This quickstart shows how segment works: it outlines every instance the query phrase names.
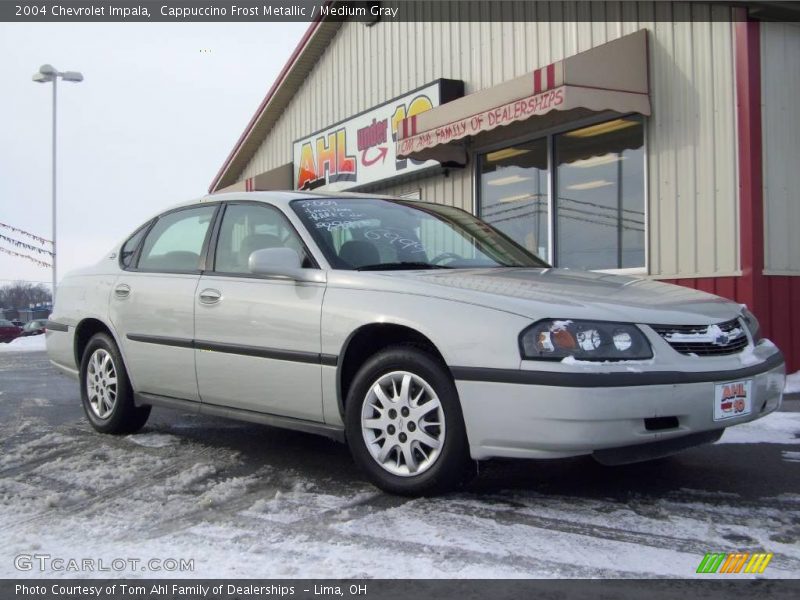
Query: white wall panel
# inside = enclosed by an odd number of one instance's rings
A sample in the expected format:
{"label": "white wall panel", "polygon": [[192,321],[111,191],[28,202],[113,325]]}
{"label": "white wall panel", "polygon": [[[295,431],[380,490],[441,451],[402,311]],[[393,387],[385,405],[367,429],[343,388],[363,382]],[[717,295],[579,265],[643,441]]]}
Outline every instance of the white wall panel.
{"label": "white wall panel", "polygon": [[800,96],[800,23],[761,23],[762,61],[762,110],[765,231],[765,272],[775,274],[800,274],[800,120],[797,109],[797,100]]}

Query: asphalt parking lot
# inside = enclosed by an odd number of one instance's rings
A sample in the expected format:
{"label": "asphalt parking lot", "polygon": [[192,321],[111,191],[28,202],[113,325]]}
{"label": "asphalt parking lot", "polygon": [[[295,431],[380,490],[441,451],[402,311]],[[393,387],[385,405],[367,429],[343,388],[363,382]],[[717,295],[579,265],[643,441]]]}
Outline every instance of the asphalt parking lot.
{"label": "asphalt parking lot", "polygon": [[[152,573],[159,577],[691,577],[705,552],[765,551],[775,553],[764,577],[800,577],[800,416],[797,399],[784,402],[787,410],[726,432],[721,442],[651,463],[611,468],[585,458],[550,461],[493,461],[481,465],[480,474],[464,491],[442,498],[411,499],[388,496],[371,487],[358,472],[344,446],[312,435],[155,409],[144,432],[124,438],[96,434],[83,419],[76,382],[54,371],[43,352],[0,352],[0,536],[0,577],[32,576],[15,568],[14,556],[38,552],[64,558],[191,558],[195,567],[189,572]],[[76,576],[50,568],[46,576]],[[141,575],[132,567],[118,574]],[[80,576],[108,576],[89,571]]]}

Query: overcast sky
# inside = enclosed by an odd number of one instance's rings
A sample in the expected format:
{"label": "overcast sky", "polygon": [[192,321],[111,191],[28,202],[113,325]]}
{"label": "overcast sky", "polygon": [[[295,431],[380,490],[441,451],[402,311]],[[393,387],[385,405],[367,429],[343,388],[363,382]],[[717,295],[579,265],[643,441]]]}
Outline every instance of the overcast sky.
{"label": "overcast sky", "polygon": [[[171,24],[16,24],[0,23],[0,113],[2,120],[0,152],[0,221],[51,239],[51,84],[32,83],[31,76],[45,62],[62,71],[79,69],[86,79],[80,84],[59,82],[58,279],[70,270],[96,262],[105,252],[150,216],[171,205],[202,196],[307,27],[304,23],[212,24],[191,23]],[[17,279],[50,282],[52,271],[0,252],[0,286]],[[0,234],[30,241],[1,227]],[[0,247],[17,250],[1,239]]]}

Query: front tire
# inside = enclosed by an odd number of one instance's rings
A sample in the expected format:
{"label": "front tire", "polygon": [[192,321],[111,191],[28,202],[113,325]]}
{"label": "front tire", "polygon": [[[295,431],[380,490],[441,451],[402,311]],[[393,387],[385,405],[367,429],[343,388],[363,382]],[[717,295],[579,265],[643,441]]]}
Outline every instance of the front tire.
{"label": "front tire", "polygon": [[362,366],[354,379],[347,397],[345,418],[347,439],[353,458],[374,485],[387,492],[410,496],[439,494],[452,490],[465,481],[474,470],[470,456],[462,413],[455,386],[444,366],[431,354],[410,346],[390,347],[375,355]]}
{"label": "front tire", "polygon": [[104,333],[97,333],[89,340],[82,357],[80,372],[80,384],[83,409],[92,427],[100,433],[119,434],[134,433],[142,428],[148,419],[151,407],[136,407],[133,400],[133,391],[119,350],[111,337]]}

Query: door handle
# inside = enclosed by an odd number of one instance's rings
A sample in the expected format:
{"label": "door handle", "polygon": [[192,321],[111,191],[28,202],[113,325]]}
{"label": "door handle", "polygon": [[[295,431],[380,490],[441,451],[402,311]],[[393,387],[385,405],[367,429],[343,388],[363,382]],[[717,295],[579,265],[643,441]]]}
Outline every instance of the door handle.
{"label": "door handle", "polygon": [[126,298],[130,295],[131,289],[127,284],[121,284],[116,286],[114,291],[117,298]]}
{"label": "door handle", "polygon": [[199,295],[200,302],[206,304],[214,304],[218,302],[222,296],[221,292],[215,289],[208,288],[201,291]]}

